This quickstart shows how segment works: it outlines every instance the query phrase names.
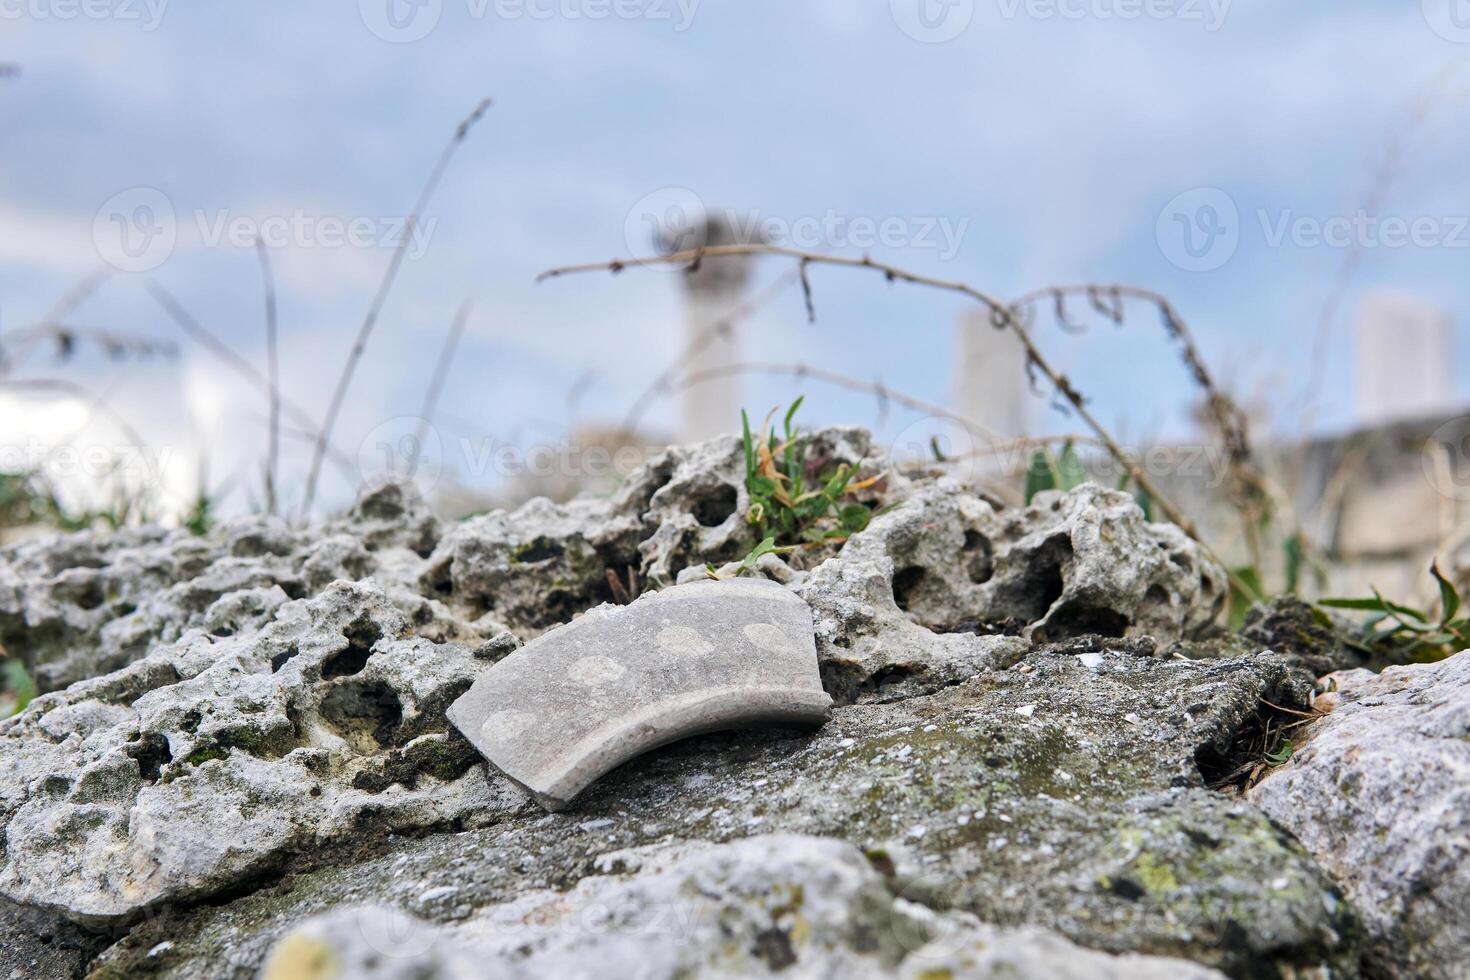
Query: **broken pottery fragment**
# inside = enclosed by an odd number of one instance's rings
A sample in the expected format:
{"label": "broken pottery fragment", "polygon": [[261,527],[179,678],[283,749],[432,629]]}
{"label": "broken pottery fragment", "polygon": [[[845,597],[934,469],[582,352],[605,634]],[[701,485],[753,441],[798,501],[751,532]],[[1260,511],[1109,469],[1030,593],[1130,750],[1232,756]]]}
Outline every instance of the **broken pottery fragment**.
{"label": "broken pottery fragment", "polygon": [[819,680],[810,607],[784,587],[765,580],[703,581],[646,594],[628,607],[603,606],[536,639],[490,668],[449,710],[450,720],[495,767],[550,810],[564,809],[585,786],[622,763],[653,748],[697,734],[754,726],[819,726],[827,720],[831,703]]}

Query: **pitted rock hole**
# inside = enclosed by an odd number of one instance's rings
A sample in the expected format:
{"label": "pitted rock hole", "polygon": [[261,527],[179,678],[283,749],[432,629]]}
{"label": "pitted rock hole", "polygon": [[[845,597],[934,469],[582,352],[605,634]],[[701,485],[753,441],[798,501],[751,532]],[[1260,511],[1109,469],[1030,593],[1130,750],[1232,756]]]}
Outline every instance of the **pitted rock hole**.
{"label": "pitted rock hole", "polygon": [[372,652],[372,648],[382,637],[381,630],[370,620],[360,619],[348,626],[344,633],[348,641],[348,648],[329,657],[322,665],[322,678],[328,680],[355,675],[363,670]]}
{"label": "pitted rock hole", "polygon": [[738,499],[736,488],[725,484],[705,494],[695,501],[693,515],[700,525],[706,527],[716,527],[722,525],[736,510]]}
{"label": "pitted rock hole", "polygon": [[1034,553],[1027,557],[1028,563],[1025,573],[1009,583],[1003,596],[996,597],[999,604],[1014,611],[1013,615],[1031,624],[1042,619],[1063,594],[1065,589],[1064,566],[1074,556],[1070,538],[1063,533],[1047,539]]}
{"label": "pitted rock hole", "polygon": [[994,551],[992,542],[978,531],[970,530],[965,532],[962,550],[965,556],[966,568],[970,581],[976,584],[983,584],[993,578],[994,564]]}
{"label": "pitted rock hole", "polygon": [[348,681],[333,687],[322,702],[320,710],[322,721],[361,752],[372,752],[392,745],[398,728],[402,721],[402,704],[397,694],[387,685],[376,682]]}
{"label": "pitted rock hole", "polygon": [[149,733],[127,747],[126,754],[138,764],[141,778],[146,782],[155,784],[160,778],[162,766],[172,761],[172,755],[166,738],[160,733]]}
{"label": "pitted rock hole", "polygon": [[920,566],[910,566],[897,571],[893,578],[892,587],[894,599],[899,608],[905,612],[909,611],[914,594],[923,581],[926,575],[925,569]]}

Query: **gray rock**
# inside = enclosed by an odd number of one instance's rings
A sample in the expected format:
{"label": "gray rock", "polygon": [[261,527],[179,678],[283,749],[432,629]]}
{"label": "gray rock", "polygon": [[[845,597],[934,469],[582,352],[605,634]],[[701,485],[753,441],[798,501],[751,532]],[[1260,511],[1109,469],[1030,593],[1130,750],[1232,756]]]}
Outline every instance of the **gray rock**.
{"label": "gray rock", "polygon": [[[43,692],[118,669],[199,627],[219,637],[255,630],[268,623],[282,601],[318,592],[337,579],[356,581],[373,575],[417,614],[434,596],[408,595],[402,585],[415,584],[439,534],[439,523],[411,487],[387,484],[364,493],[345,517],[309,531],[296,530],[274,517],[247,517],[228,522],[201,539],[188,533],[150,528],[51,536],[0,549],[0,647],[24,663]],[[427,617],[447,622],[447,610],[439,605]]]}
{"label": "gray rock", "polygon": [[1373,963],[1380,974],[1399,977],[1464,978],[1470,958],[1470,653],[1463,652],[1439,664],[1388,668],[1380,676],[1361,669],[1335,674],[1340,700],[1337,709],[1302,733],[1309,740],[1291,759],[1252,788],[1248,798],[1297,836],[1357,904],[1374,939]]}
{"label": "gray rock", "polygon": [[966,914],[936,912],[893,895],[883,877],[857,848],[835,840],[774,834],[723,845],[674,846],[608,855],[600,867],[618,867],[621,873],[587,876],[568,891],[538,890],[443,925],[395,909],[372,906],[341,909],[302,923],[277,943],[265,963],[260,980],[296,980],[330,961],[342,980],[471,980],[482,977],[573,980],[613,977],[645,978],[782,976],[820,978],[1035,977],[1208,980],[1222,975],[1189,962],[1153,957],[1116,957],[1083,949],[1046,930],[989,928]]}
{"label": "gray rock", "polygon": [[896,604],[916,622],[936,630],[1015,623],[1033,640],[1052,641],[1088,634],[1116,637],[1147,635],[1162,643],[1198,636],[1213,626],[1227,598],[1225,573],[1174,525],[1147,523],[1132,497],[1088,483],[1066,493],[1053,491],[1040,494],[1024,509],[998,511],[949,481],[941,480],[878,521],[843,550],[843,560],[886,559],[892,563],[891,585]]}
{"label": "gray rock", "polygon": [[[0,551],[0,639],[56,689],[0,728],[0,928],[48,929],[58,943],[0,942],[0,957],[106,977],[255,978],[273,947],[309,919],[374,906],[369,934],[407,922],[454,939],[501,914],[627,900],[631,923],[656,906],[709,906],[730,942],[701,931],[687,950],[692,971],[718,975],[717,954],[745,967],[801,975],[963,976],[1196,969],[1129,958],[1134,954],[1173,956],[1235,975],[1352,976],[1362,941],[1353,907],[1294,839],[1246,801],[1211,790],[1205,773],[1259,722],[1262,701],[1301,706],[1312,684],[1305,657],[1255,654],[1189,662],[1153,656],[1156,638],[1184,658],[1221,653],[1189,638],[1209,633],[1222,591],[1219,571],[1170,529],[1148,525],[1128,499],[1090,486],[1004,511],[952,484],[880,479],[870,503],[902,503],[845,544],[761,559],[754,578],[704,588],[760,591],[810,606],[820,680],[839,705],[818,733],[747,731],[700,736],[641,755],[605,775],[578,797],[576,813],[546,813],[487,767],[446,718],[448,707],[496,664],[542,648],[521,643],[565,623],[595,633],[612,571],[628,592],[704,575],[703,564],[737,562],[751,548],[738,443],[727,439],[663,452],[608,500],[533,504],[442,528],[411,494],[392,486],[371,490],[345,518],[307,529],[258,518],[231,523],[202,538],[153,531],[64,537]],[[574,971],[629,955],[619,939],[522,931],[529,957]],[[811,458],[884,473],[860,430],[814,434]],[[779,897],[801,883],[808,917]],[[361,946],[328,949],[347,970]]]}
{"label": "gray rock", "polygon": [[[635,471],[611,500],[581,498],[562,505],[538,498],[511,512],[498,511],[463,521],[446,534],[424,570],[421,592],[443,598],[466,622],[490,612],[523,637],[534,637],[592,607],[618,599],[607,579],[610,573],[625,582],[631,572],[637,581],[657,587],[675,584],[687,569],[702,577],[705,562],[718,564],[743,558],[758,542],[754,528],[745,520],[749,499],[744,484],[743,450],[739,440],[726,436],[688,447],[670,447]],[[861,429],[834,428],[811,433],[808,459],[829,465],[848,463],[867,476],[884,472],[886,461],[870,457],[870,436]],[[887,493],[898,493],[902,482],[893,476]],[[831,553],[807,555],[814,563]]]}
{"label": "gray rock", "polygon": [[757,579],[693,583],[646,594],[629,606],[601,606],[569,624],[541,636],[487,670],[449,710],[450,720],[498,769],[550,811],[565,808],[591,781],[643,752],[697,734],[753,726],[816,727],[826,721],[831,704],[818,675],[809,607],[781,586]]}
{"label": "gray rock", "polygon": [[337,582],[316,598],[283,604],[269,626],[254,633],[220,638],[197,629],[122,669],[36,699],[24,713],[0,724],[0,818],[4,825],[0,895],[96,925],[124,922],[159,904],[201,900],[283,867],[294,854],[374,831],[452,826],[493,819],[497,811],[515,805],[514,796],[487,782],[471,748],[447,730],[444,711],[485,666],[465,647],[413,637],[409,620],[374,584]]}
{"label": "gray rock", "polygon": [[[1043,493],[1024,511],[1000,511],[948,479],[922,489],[848,541],[840,554],[819,566],[793,586],[815,610],[819,657],[827,688],[839,702],[912,696],[1015,661],[1030,645],[1026,640],[1061,639],[1094,632],[1105,637],[1148,636],[1162,643],[1203,633],[1210,629],[1226,597],[1224,572],[1173,526],[1148,524],[1130,497],[1087,484],[1065,494]],[[981,635],[993,630],[1023,636]]]}
{"label": "gray rock", "polygon": [[99,962],[127,974],[161,940],[175,943],[164,971],[170,978],[253,978],[272,945],[306,918],[346,906],[392,907],[449,926],[533,892],[567,893],[588,875],[619,872],[643,849],[698,842],[725,843],[769,833],[793,833],[842,840],[862,849],[894,895],[920,912],[967,914],[997,927],[1045,929],[1098,951],[1179,956],[1237,975],[1353,976],[1360,940],[1351,907],[1298,844],[1247,803],[1207,789],[1195,757],[1224,745],[1256,719],[1262,697],[1279,704],[1297,704],[1310,685],[1272,656],[1189,664],[1108,651],[1091,658],[1039,649],[1008,669],[982,673],[929,695],[835,708],[830,723],[814,736],[752,732],[702,736],[640,757],[604,777],[582,794],[575,813],[547,814],[528,802],[477,831],[395,840],[386,854],[305,873],[218,908],[203,908],[138,928]]}

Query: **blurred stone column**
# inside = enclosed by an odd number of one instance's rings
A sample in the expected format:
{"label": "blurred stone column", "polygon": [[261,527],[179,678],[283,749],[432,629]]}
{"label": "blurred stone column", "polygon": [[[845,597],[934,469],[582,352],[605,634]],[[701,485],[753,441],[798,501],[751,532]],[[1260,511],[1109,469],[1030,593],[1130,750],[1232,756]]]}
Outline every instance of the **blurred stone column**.
{"label": "blurred stone column", "polygon": [[1028,433],[1028,387],[1025,350],[1012,331],[994,329],[987,311],[975,310],[962,313],[958,319],[952,402],[953,410],[962,417],[985,426],[1005,438],[1020,438]]}
{"label": "blurred stone column", "polygon": [[[750,255],[704,258],[696,271],[685,275],[686,313],[682,350],[694,351],[681,374],[686,377],[714,371],[715,375],[681,392],[680,438],[687,443],[739,431],[739,414],[742,407],[742,377],[719,372],[741,361],[741,324],[733,319],[745,296],[753,264]],[[724,216],[712,213],[686,234],[667,242],[669,250],[683,250],[701,245],[714,246],[751,243]]]}
{"label": "blurred stone column", "polygon": [[1360,425],[1373,426],[1437,416],[1453,411],[1457,402],[1453,373],[1454,324],[1449,315],[1412,295],[1381,289],[1369,294],[1360,305],[1356,328],[1355,405]]}

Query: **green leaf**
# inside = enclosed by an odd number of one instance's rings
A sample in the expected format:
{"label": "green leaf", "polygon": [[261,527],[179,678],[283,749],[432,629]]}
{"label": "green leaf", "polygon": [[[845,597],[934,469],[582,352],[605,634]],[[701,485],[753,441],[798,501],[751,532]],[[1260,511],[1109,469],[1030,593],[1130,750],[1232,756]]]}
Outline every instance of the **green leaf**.
{"label": "green leaf", "polygon": [[1291,759],[1294,749],[1294,745],[1291,739],[1283,739],[1275,753],[1266,753],[1263,758],[1266,763],[1273,768],[1283,765]]}
{"label": "green leaf", "polygon": [[[1406,616],[1425,624],[1429,622],[1428,614],[1416,609],[1409,607],[1384,599],[1378,591],[1374,589],[1374,595],[1383,605],[1384,609],[1401,617]],[[1411,623],[1404,625],[1414,628]]]}
{"label": "green leaf", "polygon": [[1453,620],[1461,605],[1461,599],[1457,590],[1454,586],[1444,575],[1440,569],[1436,559],[1431,563],[1430,572],[1438,583],[1441,602],[1441,611],[1440,622],[1443,626]]}
{"label": "green leaf", "polygon": [[870,522],[872,515],[871,509],[867,506],[862,504],[849,504],[841,508],[838,513],[838,521],[845,530],[854,533],[864,530]]}
{"label": "green leaf", "polygon": [[938,436],[936,435],[930,437],[930,447],[932,455],[937,462],[945,462],[947,458],[940,444]]}
{"label": "green leaf", "polygon": [[843,463],[821,491],[829,499],[834,500],[842,494],[855,475],[857,471]]}
{"label": "green leaf", "polygon": [[774,495],[778,487],[776,482],[768,477],[757,474],[748,478],[747,487],[751,494],[764,498],[768,498]]}
{"label": "green leaf", "polygon": [[1071,490],[1087,481],[1087,475],[1071,443],[1067,443],[1064,447],[1056,466],[1057,482],[1060,489],[1065,490]]}
{"label": "green leaf", "polygon": [[1364,611],[1375,611],[1382,612],[1386,611],[1383,600],[1376,598],[1328,598],[1319,600],[1318,605],[1329,608]]}
{"label": "green leaf", "polygon": [[8,660],[1,665],[5,687],[15,695],[14,713],[19,713],[37,696],[38,690],[35,683],[19,660]]}
{"label": "green leaf", "polygon": [[794,440],[795,432],[793,429],[792,424],[794,417],[804,401],[804,395],[797,398],[790,407],[784,418],[784,428],[787,441],[790,442]]}
{"label": "green leaf", "polygon": [[1294,594],[1298,591],[1303,552],[1301,540],[1299,535],[1293,535],[1287,539],[1283,546],[1284,550],[1286,586],[1284,591]]}
{"label": "green leaf", "polygon": [[742,408],[741,413],[744,453],[747,482],[754,476],[756,471],[754,445],[747,412]]}
{"label": "green leaf", "polygon": [[[1234,569],[1230,584],[1229,625],[1232,630],[1239,630],[1244,624],[1246,616],[1256,601],[1264,596],[1260,571],[1253,566],[1241,566]],[[1246,590],[1241,589],[1237,581],[1245,586]]]}
{"label": "green leaf", "polygon": [[1027,472],[1024,494],[1025,503],[1029,504],[1037,494],[1044,491],[1056,489],[1058,485],[1058,475],[1048,452],[1039,449],[1032,456]]}
{"label": "green leaf", "polygon": [[757,561],[763,556],[776,550],[774,536],[768,536],[761,541],[745,558],[741,563],[740,569],[744,571],[753,569]]}
{"label": "green leaf", "polygon": [[1134,497],[1135,501],[1142,511],[1146,522],[1152,523],[1155,519],[1153,501],[1152,496],[1147,491],[1140,488],[1135,492]]}

